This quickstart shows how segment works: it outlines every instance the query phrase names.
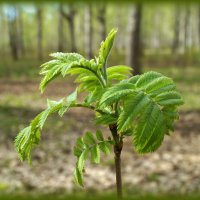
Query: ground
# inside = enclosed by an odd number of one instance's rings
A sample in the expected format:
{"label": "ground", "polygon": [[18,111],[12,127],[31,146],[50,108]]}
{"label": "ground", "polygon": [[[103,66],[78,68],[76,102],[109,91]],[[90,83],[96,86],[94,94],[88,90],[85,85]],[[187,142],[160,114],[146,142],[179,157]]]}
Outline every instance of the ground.
{"label": "ground", "polygon": [[[0,169],[0,191],[6,192],[27,191],[44,191],[48,192],[69,191],[92,191],[96,190],[108,192],[113,191],[115,184],[114,166],[113,155],[106,157],[102,157],[102,164],[98,165],[86,164],[85,179],[85,188],[82,189],[73,184],[73,172],[75,163],[75,159],[72,153],[74,143],[76,138],[87,130],[94,131],[95,126],[92,120],[93,112],[79,108],[70,111],[61,119],[55,115],[49,119],[42,135],[42,141],[38,148],[33,152],[33,162],[30,167],[27,163],[23,164],[19,161],[13,145],[13,141],[18,131],[29,123],[31,119],[45,107],[47,97],[51,99],[58,99],[70,93],[76,87],[71,78],[66,82],[59,79],[48,88],[46,92],[42,95],[38,92],[39,79],[34,77],[29,79],[17,76],[8,78],[2,77],[0,81],[0,119],[1,123],[0,128]],[[167,136],[162,147],[156,153],[148,154],[143,156],[135,154],[131,139],[130,137],[125,141],[124,150],[122,154],[122,170],[124,186],[127,194],[137,194],[143,192],[158,194],[164,193],[177,194],[198,194],[200,190],[200,151],[199,147],[200,139],[200,128],[199,124],[200,116],[200,94],[199,82],[200,70],[196,67],[179,69],[172,67],[168,69],[155,69],[174,78],[178,88],[184,96],[185,104],[181,109],[180,114],[180,119],[176,124],[175,132],[171,136]],[[104,127],[97,127],[102,129],[105,134],[109,134],[108,130]]]}

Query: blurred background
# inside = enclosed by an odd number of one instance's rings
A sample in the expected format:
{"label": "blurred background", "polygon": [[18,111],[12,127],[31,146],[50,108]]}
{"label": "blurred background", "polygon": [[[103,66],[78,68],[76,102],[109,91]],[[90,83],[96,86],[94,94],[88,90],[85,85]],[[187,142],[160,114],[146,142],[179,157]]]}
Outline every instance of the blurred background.
{"label": "blurred background", "polygon": [[[41,144],[33,153],[33,162],[31,166],[20,163],[14,148],[13,141],[19,130],[26,126],[34,116],[46,107],[46,98],[57,100],[73,91],[76,85],[71,77],[67,79],[56,79],[48,88],[44,94],[40,94],[38,88],[40,79],[39,72],[39,66],[50,59],[48,55],[52,52],[77,52],[89,58],[98,55],[98,50],[101,42],[113,27],[119,28],[114,47],[110,56],[109,65],[123,64],[132,66],[136,74],[151,70],[155,70],[173,78],[186,103],[180,109],[180,119],[176,124],[176,130],[170,137],[166,137],[163,145],[156,153],[140,156],[134,152],[131,141],[127,140],[122,155],[122,169],[124,188],[126,195],[137,198],[143,196],[153,195],[153,198],[168,199],[173,197],[179,199],[200,199],[200,104],[200,3],[147,3],[126,3],[118,2],[96,3],[76,2],[72,3],[50,2],[37,4],[33,2],[23,2],[16,3],[0,3],[0,197],[7,195],[18,195],[22,197],[45,195],[57,196],[70,194],[83,195],[87,193],[112,193],[115,188],[115,180],[113,154],[102,159],[102,165],[93,165],[87,162],[85,176],[85,188],[81,189],[73,183],[73,174],[75,159],[72,153],[74,143],[76,138],[88,130],[92,131],[97,129],[92,121],[93,114],[86,110],[81,109],[71,110],[61,119],[55,115],[49,119],[43,132]],[[108,132],[107,128],[101,127],[104,132]]]}

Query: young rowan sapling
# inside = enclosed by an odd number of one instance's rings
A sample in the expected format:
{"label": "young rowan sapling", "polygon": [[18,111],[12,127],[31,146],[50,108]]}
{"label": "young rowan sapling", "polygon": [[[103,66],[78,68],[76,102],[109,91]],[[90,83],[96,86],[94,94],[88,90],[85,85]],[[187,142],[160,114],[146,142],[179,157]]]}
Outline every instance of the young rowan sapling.
{"label": "young rowan sapling", "polygon": [[[101,43],[101,45],[98,57],[88,60],[81,55],[76,53],[53,53],[49,55],[54,59],[42,65],[40,74],[44,76],[40,84],[40,90],[43,92],[48,84],[58,76],[65,77],[69,75],[75,75],[78,86],[74,92],[58,101],[47,100],[47,109],[43,111],[32,120],[29,126],[18,133],[15,142],[16,149],[22,162],[26,159],[31,163],[31,150],[39,143],[41,131],[48,117],[52,114],[56,112],[62,117],[69,109],[81,107],[93,110],[95,113],[95,123],[108,126],[111,134],[109,138],[105,137],[99,129],[95,134],[88,132],[77,139],[74,149],[74,154],[77,158],[77,160],[74,172],[74,177],[77,184],[83,186],[83,172],[85,160],[90,157],[92,162],[96,163],[100,163],[100,151],[108,155],[111,151],[112,146],[115,158],[116,180],[116,184],[118,197],[122,197],[121,157],[121,152],[123,148],[123,140],[126,136],[132,138],[134,150],[139,153],[143,154],[155,151],[162,143],[165,135],[168,135],[170,131],[173,131],[174,121],[179,117],[177,109],[179,105],[184,104],[180,95],[176,90],[173,80],[159,73],[152,71],[147,72],[141,75],[131,76],[131,68],[127,66],[121,65],[107,67],[107,60],[113,44],[117,30],[112,29],[105,41]],[[84,101],[80,102],[77,97],[82,91],[86,95]]]}

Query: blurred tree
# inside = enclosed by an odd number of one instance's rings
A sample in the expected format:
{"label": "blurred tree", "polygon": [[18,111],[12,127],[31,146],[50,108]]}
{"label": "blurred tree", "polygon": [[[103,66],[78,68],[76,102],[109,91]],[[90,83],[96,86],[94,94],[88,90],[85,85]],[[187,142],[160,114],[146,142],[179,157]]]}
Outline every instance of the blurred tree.
{"label": "blurred tree", "polygon": [[132,72],[136,75],[141,73],[141,62],[142,50],[141,33],[142,14],[142,6],[141,4],[137,4],[133,13],[132,19],[130,19],[135,21],[134,26],[132,29],[131,33],[130,46],[131,46],[130,51],[130,61],[129,61],[132,68],[134,68],[134,72]]}
{"label": "blurred tree", "polygon": [[198,34],[199,46],[199,50],[200,48],[200,6],[199,4],[198,11]]}
{"label": "blurred tree", "polygon": [[[138,55],[141,55],[141,45],[145,44],[145,53],[147,52],[144,62],[149,61],[154,65],[155,61],[152,54],[162,54],[170,51],[174,54],[187,52],[189,49],[194,50],[200,49],[200,7],[195,5],[189,4],[186,5],[166,4],[166,6],[145,4],[142,8],[143,13],[142,18],[142,27],[139,26],[141,20],[136,20],[140,14],[140,10],[134,9],[130,16],[127,16],[130,8],[133,4],[92,4],[92,8],[88,4],[82,3],[66,4],[63,2],[62,6],[58,1],[54,6],[45,4],[38,10],[38,5],[32,4],[21,4],[1,5],[2,11],[0,22],[1,41],[0,39],[1,52],[6,55],[10,55],[15,59],[20,58],[20,55],[26,53],[27,55],[35,52],[36,56],[41,59],[47,52],[58,51],[63,51],[67,49],[67,51],[84,51],[90,58],[92,52],[97,49],[98,40],[104,40],[106,33],[106,28],[115,26],[119,28],[119,33],[117,37],[118,43],[115,44],[116,55],[121,56],[122,60],[126,56],[128,63],[136,68],[136,73],[139,73],[137,68],[140,64]],[[76,43],[75,38],[80,37],[79,43]],[[52,14],[55,10],[56,5],[57,9],[54,17]],[[46,30],[48,33],[47,37],[44,36]],[[139,33],[142,28],[142,37]],[[178,54],[177,60],[181,60]],[[114,56],[111,62],[115,62]],[[130,41],[126,41],[131,36]],[[127,26],[129,30],[127,34]],[[66,44],[69,44],[68,49]],[[173,57],[172,62],[175,62]],[[139,45],[139,52],[137,49]],[[24,49],[26,46],[26,51]]]}
{"label": "blurred tree", "polygon": [[[117,38],[118,42],[116,44],[116,50],[120,53],[124,53],[124,52],[126,48],[126,43],[124,39],[124,35],[123,32],[125,28],[126,26],[127,21],[126,24],[123,20],[128,18],[127,15],[124,15],[124,9],[119,9],[121,10],[117,10],[119,11],[114,14],[116,14],[115,17],[115,27],[118,28],[118,34]],[[117,9],[118,7],[119,6],[115,6],[114,9]],[[125,25],[125,27],[123,26]]]}
{"label": "blurred tree", "polygon": [[180,35],[180,7],[177,5],[175,9],[174,18],[175,19],[174,22],[174,30],[172,49],[172,53],[174,54],[175,52],[176,54],[179,47]]}
{"label": "blurred tree", "polygon": [[37,24],[38,28],[37,39],[37,51],[38,59],[41,60],[43,59],[43,10],[41,6],[42,5],[37,5]]}
{"label": "blurred tree", "polygon": [[93,51],[92,48],[93,31],[92,24],[92,5],[90,4],[86,6],[85,11],[85,28],[84,26],[85,30],[85,49],[86,55],[89,59],[93,57],[92,52]]}
{"label": "blurred tree", "polygon": [[58,51],[61,52],[64,50],[63,42],[64,40],[63,24],[63,16],[62,11],[63,13],[63,6],[61,2],[59,5],[59,17],[58,21],[59,19],[58,24]]}
{"label": "blurred tree", "polygon": [[188,50],[189,44],[190,28],[190,16],[191,14],[189,5],[187,5],[186,8],[185,16],[184,31],[185,31],[184,34],[184,51],[187,52]]}
{"label": "blurred tree", "polygon": [[152,47],[156,49],[159,49],[161,45],[161,29],[162,19],[161,21],[162,17],[162,13],[161,15],[162,11],[158,8],[156,7],[153,15],[153,19],[152,32]]}
{"label": "blurred tree", "polygon": [[25,54],[24,38],[24,32],[23,17],[23,8],[19,5],[17,6],[18,12],[18,30],[17,28],[18,34],[18,45],[20,57]]}
{"label": "blurred tree", "polygon": [[19,59],[20,55],[19,40],[19,35],[18,28],[17,19],[19,12],[18,14],[17,8],[16,6],[13,6],[9,7],[7,14],[8,25],[9,39],[10,48],[13,59],[15,60]]}
{"label": "blurred tree", "polygon": [[75,25],[74,20],[76,13],[76,9],[75,11],[74,4],[73,6],[72,4],[68,6],[69,9],[67,13],[63,10],[65,9],[61,9],[62,14],[63,16],[67,21],[69,25],[69,28],[71,40],[71,50],[72,52],[76,52],[77,50],[76,46],[75,33]]}
{"label": "blurred tree", "polygon": [[101,40],[102,41],[105,39],[106,35],[106,5],[104,4],[100,4],[102,5],[99,5],[98,13],[98,17],[96,18],[98,18],[100,30]]}
{"label": "blurred tree", "polygon": [[6,31],[7,26],[6,26],[7,24],[5,23],[7,23],[4,12],[3,7],[0,6],[0,27],[1,37],[0,46],[0,50],[1,56],[6,55],[7,45],[6,46],[6,41],[7,31],[6,33],[7,29]]}
{"label": "blurred tree", "polygon": [[[2,7],[0,7],[0,31],[2,31],[3,24],[3,20],[4,16]],[[1,50],[3,49],[0,48],[1,53],[3,52]],[[0,47],[1,47],[2,43],[0,43]]]}

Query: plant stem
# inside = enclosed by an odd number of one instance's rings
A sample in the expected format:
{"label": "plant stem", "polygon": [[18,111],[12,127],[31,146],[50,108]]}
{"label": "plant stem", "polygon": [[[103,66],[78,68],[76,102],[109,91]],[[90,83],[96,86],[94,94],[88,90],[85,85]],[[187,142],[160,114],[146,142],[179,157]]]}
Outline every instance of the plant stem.
{"label": "plant stem", "polygon": [[123,146],[123,141],[121,136],[120,138],[120,136],[117,132],[117,125],[115,124],[113,125],[109,125],[110,130],[115,141],[114,149],[115,159],[115,165],[116,179],[116,183],[117,195],[118,199],[122,199],[123,195],[122,190],[122,185],[121,168],[121,153]]}
{"label": "plant stem", "polygon": [[115,161],[116,178],[116,182],[117,192],[118,198],[121,199],[122,197],[122,185],[121,170],[121,154],[122,146],[114,145]]}
{"label": "plant stem", "polygon": [[106,112],[102,110],[98,109],[97,110],[94,106],[82,104],[81,103],[77,103],[71,106],[72,107],[78,107],[87,108],[95,111],[100,113],[101,114],[111,114],[108,112]]}

